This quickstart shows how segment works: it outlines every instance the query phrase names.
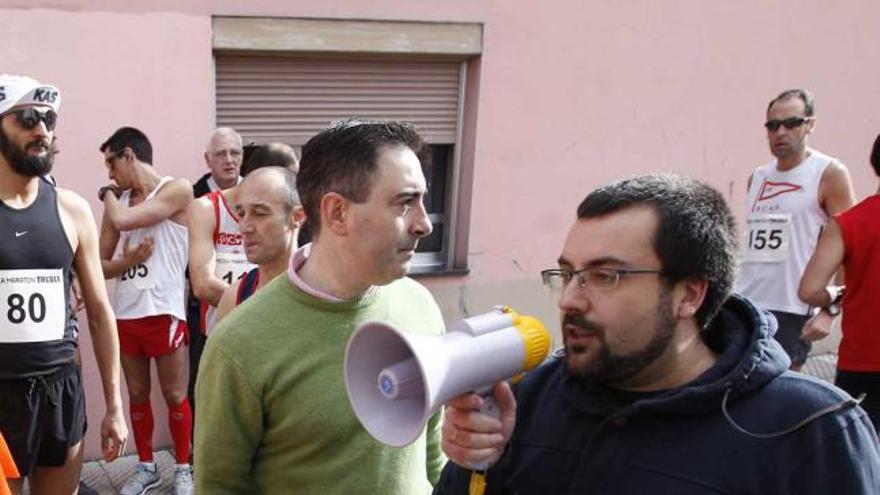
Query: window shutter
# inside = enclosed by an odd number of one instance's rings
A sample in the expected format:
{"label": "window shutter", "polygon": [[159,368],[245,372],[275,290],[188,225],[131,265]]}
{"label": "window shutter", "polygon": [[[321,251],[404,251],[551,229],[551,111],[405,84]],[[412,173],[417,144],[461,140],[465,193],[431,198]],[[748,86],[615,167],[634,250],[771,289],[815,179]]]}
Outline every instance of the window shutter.
{"label": "window shutter", "polygon": [[246,141],[254,140],[258,145],[276,140],[300,147],[312,136],[334,121],[351,117],[408,121],[415,123],[431,143],[450,144],[456,141],[460,88],[460,62],[443,62],[368,60],[353,61],[282,57],[216,55],[216,76],[217,125],[235,128]]}

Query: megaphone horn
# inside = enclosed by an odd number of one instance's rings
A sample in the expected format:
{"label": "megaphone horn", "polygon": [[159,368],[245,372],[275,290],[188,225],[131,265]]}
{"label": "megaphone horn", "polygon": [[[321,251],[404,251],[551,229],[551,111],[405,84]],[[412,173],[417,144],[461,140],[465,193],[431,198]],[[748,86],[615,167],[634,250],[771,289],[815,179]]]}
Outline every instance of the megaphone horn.
{"label": "megaphone horn", "polygon": [[496,307],[493,311],[460,321],[441,336],[418,335],[404,332],[386,323],[374,321],[361,324],[349,339],[345,353],[345,383],[351,405],[361,424],[379,442],[396,448],[413,443],[421,434],[429,418],[443,403],[456,396],[468,392],[486,390],[496,382],[515,376],[540,364],[549,353],[551,342],[550,334],[538,319],[528,316],[523,316],[506,307]]}

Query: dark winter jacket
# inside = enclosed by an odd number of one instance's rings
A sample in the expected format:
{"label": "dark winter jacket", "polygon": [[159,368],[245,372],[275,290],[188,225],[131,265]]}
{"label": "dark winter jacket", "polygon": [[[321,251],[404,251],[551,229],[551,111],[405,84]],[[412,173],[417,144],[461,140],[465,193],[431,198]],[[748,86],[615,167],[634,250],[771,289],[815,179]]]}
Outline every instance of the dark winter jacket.
{"label": "dark winter jacket", "polygon": [[[517,387],[517,425],[503,457],[487,474],[488,494],[554,495],[559,494],[848,494],[880,494],[880,459],[877,436],[865,412],[847,394],[823,381],[788,371],[789,359],[772,337],[776,321],[742,297],[732,296],[702,337],[719,356],[717,364],[692,383],[677,389],[651,394],[633,394],[585,384],[567,373],[563,358],[554,359],[531,374]],[[470,471],[448,463],[434,494],[467,494]]]}

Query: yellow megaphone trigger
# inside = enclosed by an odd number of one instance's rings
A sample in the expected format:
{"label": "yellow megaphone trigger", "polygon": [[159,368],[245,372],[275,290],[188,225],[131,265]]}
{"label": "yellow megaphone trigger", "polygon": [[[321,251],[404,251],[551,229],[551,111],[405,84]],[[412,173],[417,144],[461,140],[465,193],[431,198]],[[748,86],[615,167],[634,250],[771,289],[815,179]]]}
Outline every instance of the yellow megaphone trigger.
{"label": "yellow megaphone trigger", "polygon": [[552,337],[543,324],[535,317],[519,315],[511,310],[515,327],[519,332],[522,338],[524,346],[524,364],[523,369],[526,371],[533,369],[545,360],[550,351],[552,341]]}
{"label": "yellow megaphone trigger", "polygon": [[469,486],[469,495],[484,495],[486,488],[486,483],[485,474],[477,471],[472,471]]}
{"label": "yellow megaphone trigger", "polygon": [[525,376],[525,372],[522,372],[515,375],[508,380],[508,382],[512,385],[519,383]]}

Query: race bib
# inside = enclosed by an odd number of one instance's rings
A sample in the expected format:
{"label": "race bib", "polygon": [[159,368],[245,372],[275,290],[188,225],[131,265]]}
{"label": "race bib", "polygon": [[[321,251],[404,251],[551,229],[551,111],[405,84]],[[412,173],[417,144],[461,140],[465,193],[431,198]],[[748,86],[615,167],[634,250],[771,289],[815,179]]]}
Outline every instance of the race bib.
{"label": "race bib", "polygon": [[62,269],[22,269],[18,270],[0,270],[0,326],[0,343],[29,343],[59,340],[63,338],[66,312],[65,292]]}
{"label": "race bib", "polygon": [[226,283],[231,285],[240,279],[251,269],[255,266],[248,261],[244,253],[216,253],[215,258],[215,275]]}
{"label": "race bib", "polygon": [[126,291],[135,290],[145,290],[153,288],[155,284],[152,271],[148,264],[142,263],[131,266],[124,270],[119,277],[119,281],[117,285],[118,290]]}
{"label": "race bib", "polygon": [[788,257],[791,234],[791,214],[756,214],[749,217],[746,221],[746,236],[743,244],[742,257],[743,261],[752,262],[765,262],[769,263],[782,262]]}

